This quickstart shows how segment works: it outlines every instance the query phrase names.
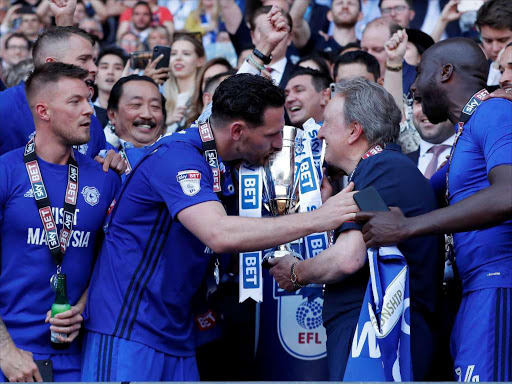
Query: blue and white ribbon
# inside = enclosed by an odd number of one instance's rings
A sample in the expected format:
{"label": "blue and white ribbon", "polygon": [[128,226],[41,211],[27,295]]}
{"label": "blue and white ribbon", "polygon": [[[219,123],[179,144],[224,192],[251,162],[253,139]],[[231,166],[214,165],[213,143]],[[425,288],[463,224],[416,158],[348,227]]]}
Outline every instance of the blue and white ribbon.
{"label": "blue and white ribbon", "polygon": [[[296,148],[295,159],[296,163],[300,201],[299,212],[309,212],[319,208],[322,204],[320,189],[322,177],[322,169],[321,165],[322,153],[322,143],[318,138],[318,131],[320,127],[313,119],[309,119],[303,125],[304,130],[302,135],[298,138]],[[324,232],[309,235],[304,238],[304,242],[306,253],[306,258],[314,257],[326,249],[328,245],[328,235]]]}
{"label": "blue and white ribbon", "polygon": [[409,271],[405,258],[395,245],[390,247],[372,248],[368,250],[368,256],[370,271],[370,278],[355,333],[343,381],[413,381],[410,347],[410,308],[409,285]]}
{"label": "blue and white ribbon", "polygon": [[[259,218],[262,214],[262,196],[263,192],[262,187],[262,168],[258,166],[254,166],[247,163],[243,163],[240,168],[239,173],[240,196],[239,197],[239,210],[240,216]],[[261,251],[249,252],[240,253],[239,272],[239,301],[242,302],[249,298],[251,298],[257,302],[261,302],[263,298],[262,265],[261,267],[262,255]]]}

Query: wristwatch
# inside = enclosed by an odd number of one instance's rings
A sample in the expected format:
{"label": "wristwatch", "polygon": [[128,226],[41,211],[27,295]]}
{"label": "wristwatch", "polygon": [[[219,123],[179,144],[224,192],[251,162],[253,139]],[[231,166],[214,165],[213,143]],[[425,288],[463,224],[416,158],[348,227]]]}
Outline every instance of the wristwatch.
{"label": "wristwatch", "polygon": [[257,57],[261,60],[262,60],[263,64],[268,65],[272,60],[272,55],[268,56],[264,55],[262,52],[255,48],[254,47],[253,54],[253,55]]}

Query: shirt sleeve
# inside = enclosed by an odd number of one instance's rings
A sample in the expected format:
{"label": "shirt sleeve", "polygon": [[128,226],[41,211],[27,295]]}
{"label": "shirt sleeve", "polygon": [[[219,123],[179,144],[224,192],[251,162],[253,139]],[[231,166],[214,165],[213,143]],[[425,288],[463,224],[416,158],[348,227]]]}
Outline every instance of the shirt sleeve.
{"label": "shirt sleeve", "polygon": [[475,120],[471,127],[471,133],[477,145],[482,149],[486,162],[487,174],[495,167],[501,165],[512,165],[512,102],[502,99],[491,99],[480,106],[475,115]]}
{"label": "shirt sleeve", "polygon": [[161,197],[166,204],[174,219],[180,211],[188,207],[208,201],[219,201],[217,196],[213,189],[213,177],[211,169],[204,158],[198,150],[188,143],[177,142],[172,144],[167,148],[162,151],[158,151],[155,155],[158,157],[160,166],[154,168],[150,176],[150,181],[151,187],[156,194]]}

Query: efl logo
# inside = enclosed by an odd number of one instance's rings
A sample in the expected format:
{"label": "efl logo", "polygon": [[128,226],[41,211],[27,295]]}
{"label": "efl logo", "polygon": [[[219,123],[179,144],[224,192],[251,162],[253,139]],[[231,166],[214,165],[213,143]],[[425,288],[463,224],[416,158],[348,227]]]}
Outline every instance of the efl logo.
{"label": "efl logo", "polygon": [[257,195],[259,190],[258,179],[258,175],[243,175],[242,178],[242,186],[243,184],[242,193],[242,209],[258,209]]}
{"label": "efl logo", "polygon": [[208,123],[201,123],[199,126],[199,131],[201,138],[201,139],[203,142],[212,141],[214,138]]}

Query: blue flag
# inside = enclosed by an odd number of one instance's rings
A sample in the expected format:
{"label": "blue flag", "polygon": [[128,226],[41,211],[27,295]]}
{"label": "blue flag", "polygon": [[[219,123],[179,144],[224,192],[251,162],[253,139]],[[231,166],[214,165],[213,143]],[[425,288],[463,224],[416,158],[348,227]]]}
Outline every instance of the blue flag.
{"label": "blue flag", "polygon": [[413,381],[410,347],[410,309],[409,286],[409,270],[405,259],[396,246],[368,249],[368,257],[370,269],[370,278],[355,333],[343,381]]}

